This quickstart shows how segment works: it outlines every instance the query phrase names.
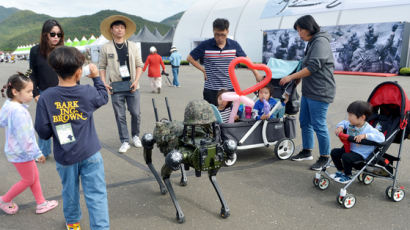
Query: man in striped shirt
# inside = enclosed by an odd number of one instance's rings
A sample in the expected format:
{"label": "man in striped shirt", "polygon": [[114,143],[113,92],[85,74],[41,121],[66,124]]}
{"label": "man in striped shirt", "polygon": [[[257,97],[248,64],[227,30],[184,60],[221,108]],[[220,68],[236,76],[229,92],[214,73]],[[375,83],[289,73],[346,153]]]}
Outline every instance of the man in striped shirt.
{"label": "man in striped shirt", "polygon": [[[187,60],[204,74],[204,78],[205,82],[204,86],[203,97],[208,102],[217,106],[217,94],[220,89],[224,88],[233,91],[233,87],[229,78],[228,69],[230,62],[236,57],[246,57],[245,53],[237,42],[228,38],[229,28],[229,21],[226,19],[217,18],[213,23],[213,28],[214,38],[209,39],[202,42],[188,55]],[[262,79],[262,77],[256,70],[252,70],[256,79]],[[203,58],[204,62],[204,67],[196,60]]]}

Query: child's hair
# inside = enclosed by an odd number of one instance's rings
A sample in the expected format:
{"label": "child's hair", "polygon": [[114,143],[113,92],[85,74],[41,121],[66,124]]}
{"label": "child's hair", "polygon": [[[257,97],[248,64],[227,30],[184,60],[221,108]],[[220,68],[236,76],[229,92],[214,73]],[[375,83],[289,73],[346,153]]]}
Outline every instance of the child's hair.
{"label": "child's hair", "polygon": [[77,49],[73,47],[62,46],[55,49],[51,52],[49,56],[48,61],[50,65],[63,80],[74,75],[75,72],[80,68],[81,68],[84,63],[85,58],[83,54]]}
{"label": "child's hair", "polygon": [[[21,72],[16,72],[18,73],[11,76],[10,76],[6,84],[5,84],[1,90],[2,96],[5,97],[7,96],[8,98],[12,99],[14,96],[12,92],[12,89],[19,91],[25,88],[26,84],[32,80]],[[5,93],[6,91],[6,95]]]}
{"label": "child's hair", "polygon": [[[230,92],[229,90],[225,89],[220,89],[217,94],[216,98],[218,99],[223,93]],[[231,107],[232,103],[232,101],[229,101],[226,106],[227,107]]]}
{"label": "child's hair", "polygon": [[272,87],[271,87],[268,85],[265,86],[258,90],[258,94],[260,90],[264,88],[268,89],[268,91],[270,95],[270,97],[272,97],[272,93],[273,91]]}
{"label": "child's hair", "polygon": [[357,117],[361,117],[364,114],[367,119],[372,113],[372,106],[367,102],[358,100],[351,103],[347,108],[347,112],[356,115]]}

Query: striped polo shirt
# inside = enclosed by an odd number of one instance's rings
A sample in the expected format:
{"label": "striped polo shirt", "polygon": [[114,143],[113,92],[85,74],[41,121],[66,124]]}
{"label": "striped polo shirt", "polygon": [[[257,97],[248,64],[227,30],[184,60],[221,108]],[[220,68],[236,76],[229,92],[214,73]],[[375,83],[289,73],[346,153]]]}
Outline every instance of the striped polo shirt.
{"label": "striped polo shirt", "polygon": [[204,87],[205,89],[216,90],[225,89],[232,90],[233,88],[229,76],[228,72],[228,68],[230,63],[235,57],[246,56],[240,45],[235,41],[231,39],[227,38],[226,44],[224,48],[222,49],[218,47],[214,38],[211,38],[200,43],[195,49],[191,51],[190,55],[196,60],[203,58],[206,74],[208,79],[205,82]]}

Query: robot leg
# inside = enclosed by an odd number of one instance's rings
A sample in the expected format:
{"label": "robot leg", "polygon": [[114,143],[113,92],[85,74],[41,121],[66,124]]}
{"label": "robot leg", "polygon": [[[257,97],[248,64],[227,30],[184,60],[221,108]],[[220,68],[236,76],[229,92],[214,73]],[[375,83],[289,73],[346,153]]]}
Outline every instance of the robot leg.
{"label": "robot leg", "polygon": [[167,191],[160,177],[153,164],[152,163],[152,151],[155,140],[152,135],[153,134],[145,134],[142,139],[142,144],[144,148],[143,154],[144,158],[145,161],[152,173],[156,179],[157,183],[159,184],[160,190],[163,195],[167,193]]}
{"label": "robot leg", "polygon": [[183,223],[185,220],[185,218],[181,208],[176,198],[175,193],[173,189],[172,185],[170,181],[170,176],[172,172],[173,171],[175,171],[166,165],[165,163],[161,170],[161,174],[164,182],[168,190],[172,201],[175,207],[176,211],[176,218],[179,223]]}
{"label": "robot leg", "polygon": [[209,178],[217,194],[222,206],[221,208],[221,212],[220,214],[222,218],[226,218],[230,216],[230,211],[228,206],[223,196],[220,188],[216,180],[216,178],[217,170],[212,170],[208,172],[208,174]]}

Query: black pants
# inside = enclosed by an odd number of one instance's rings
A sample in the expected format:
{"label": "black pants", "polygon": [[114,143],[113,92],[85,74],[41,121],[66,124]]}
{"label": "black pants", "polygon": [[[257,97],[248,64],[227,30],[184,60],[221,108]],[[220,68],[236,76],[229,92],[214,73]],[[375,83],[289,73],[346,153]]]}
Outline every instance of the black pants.
{"label": "black pants", "polygon": [[330,153],[333,162],[338,170],[340,171],[344,170],[345,175],[350,176],[352,175],[352,170],[354,162],[358,162],[364,160],[362,156],[360,154],[353,152],[345,153],[345,151],[343,147],[342,148],[338,148],[332,149],[331,154]]}

